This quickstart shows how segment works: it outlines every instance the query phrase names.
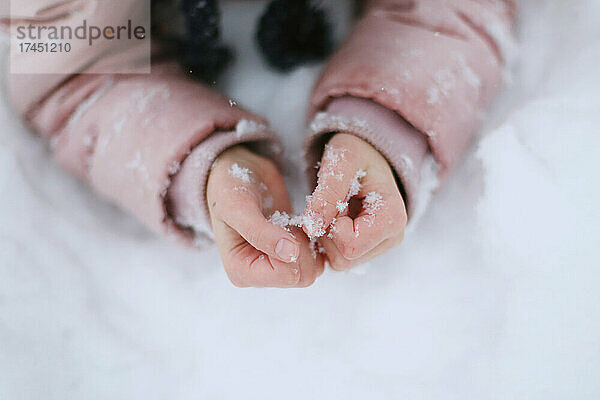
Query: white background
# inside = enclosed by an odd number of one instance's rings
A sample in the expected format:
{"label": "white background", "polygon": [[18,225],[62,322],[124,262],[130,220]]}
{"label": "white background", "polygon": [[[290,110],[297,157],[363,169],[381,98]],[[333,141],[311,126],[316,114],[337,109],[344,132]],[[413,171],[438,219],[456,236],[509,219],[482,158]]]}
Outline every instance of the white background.
{"label": "white background", "polygon": [[[520,29],[521,57],[513,72],[512,82],[498,103],[483,133],[421,223],[400,248],[351,274],[326,273],[313,288],[302,290],[239,290],[229,285],[214,249],[201,253],[184,250],[151,235],[131,218],[99,200],[84,186],[56,167],[43,143],[22,127],[1,96],[0,117],[0,399],[309,399],[313,398],[376,399],[600,399],[600,187],[600,3],[596,1],[533,0],[523,4]],[[228,2],[225,8],[225,38],[237,48],[239,62],[226,75],[222,88],[240,103],[267,116],[286,142],[291,163],[298,161],[306,101],[319,67],[302,68],[285,77],[268,72],[254,49],[250,34],[264,2]],[[287,179],[297,187],[297,176]],[[302,190],[294,191],[300,203]]]}

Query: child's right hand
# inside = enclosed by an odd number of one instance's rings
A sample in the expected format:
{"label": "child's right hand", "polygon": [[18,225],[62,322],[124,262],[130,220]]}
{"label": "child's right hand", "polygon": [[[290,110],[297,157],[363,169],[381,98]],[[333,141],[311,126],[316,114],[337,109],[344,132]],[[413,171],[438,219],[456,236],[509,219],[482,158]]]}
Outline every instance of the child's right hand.
{"label": "child's right hand", "polygon": [[315,257],[309,247],[309,240],[300,228],[292,228],[288,231],[268,221],[264,215],[270,215],[276,210],[290,212],[292,207],[283,179],[273,162],[257,155],[242,146],[234,146],[220,155],[214,165],[209,176],[207,188],[207,197],[213,229],[226,272],[233,284],[239,287],[309,287],[324,270],[324,259],[320,256]]}

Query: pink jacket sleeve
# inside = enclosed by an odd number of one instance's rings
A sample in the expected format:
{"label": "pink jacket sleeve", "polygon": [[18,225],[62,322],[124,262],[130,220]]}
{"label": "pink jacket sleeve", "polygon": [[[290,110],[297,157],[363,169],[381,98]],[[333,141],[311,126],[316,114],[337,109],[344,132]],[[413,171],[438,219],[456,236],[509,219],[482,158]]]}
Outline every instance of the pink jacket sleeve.
{"label": "pink jacket sleeve", "polygon": [[[191,244],[200,244],[211,238],[211,228],[204,192],[211,165],[217,156],[228,147],[240,143],[252,144],[256,150],[276,159],[280,149],[278,141],[261,118],[231,104],[227,98],[186,77],[176,63],[165,63],[154,65],[150,74],[84,74],[93,71],[97,60],[104,62],[111,58],[121,61],[136,57],[136,52],[98,55],[103,49],[88,52],[86,48],[59,58],[50,58],[45,62],[81,66],[76,74],[8,74],[7,87],[13,106],[31,128],[47,139],[57,160],[63,167],[89,182],[100,195],[136,216],[153,231]],[[69,23],[73,14],[99,25],[128,17],[114,13],[134,11],[143,0],[122,0],[119,7],[95,0],[28,0],[19,5],[18,18],[32,24],[38,21]],[[24,55],[16,59],[16,73],[29,63],[40,62],[40,55]],[[0,11],[0,23],[5,28],[10,23],[4,6]]]}
{"label": "pink jacket sleeve", "polygon": [[[225,97],[185,77],[176,65],[162,65],[154,68],[151,75],[79,75],[71,78],[25,114],[26,123],[50,141],[55,157],[63,167],[89,182],[99,194],[133,214],[155,232],[192,243],[202,243],[212,235],[204,194],[205,184],[213,161],[223,150],[237,143],[254,143],[259,150],[275,158],[280,150],[277,140],[260,118],[237,107],[232,107]],[[171,195],[170,190],[174,180],[177,194]],[[186,179],[179,179],[178,174],[185,175]]]}
{"label": "pink jacket sleeve", "polygon": [[[407,193],[409,214],[418,206],[420,173],[408,170],[419,170],[424,161],[423,150],[429,148],[437,165],[439,178],[443,179],[457,162],[477,129],[486,109],[502,87],[504,67],[510,55],[514,14],[514,4],[509,0],[373,0],[367,2],[364,12],[347,41],[332,58],[315,87],[311,103],[310,115],[313,121],[307,143],[307,160],[310,166],[319,158],[325,136],[333,132],[344,131],[360,136],[379,149],[393,166]],[[421,143],[414,137],[416,132],[425,139]]]}

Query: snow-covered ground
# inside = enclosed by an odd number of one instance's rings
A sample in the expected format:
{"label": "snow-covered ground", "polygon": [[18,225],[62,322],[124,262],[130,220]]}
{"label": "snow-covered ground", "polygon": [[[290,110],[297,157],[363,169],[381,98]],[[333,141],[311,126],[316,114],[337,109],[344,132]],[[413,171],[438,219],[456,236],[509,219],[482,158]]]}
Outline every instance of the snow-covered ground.
{"label": "snow-covered ground", "polygon": [[[521,55],[510,86],[491,115],[488,127],[402,247],[354,273],[327,273],[308,290],[238,290],[229,285],[214,249],[203,253],[183,250],[146,232],[138,223],[100,200],[54,164],[43,144],[25,130],[0,99],[0,399],[336,399],[600,399],[600,156],[600,1],[539,0],[522,2]],[[226,35],[243,60],[227,74],[223,88],[240,103],[266,115],[285,138],[291,160],[298,160],[306,99],[319,67],[304,68],[284,77],[268,72],[255,52],[248,33],[263,2],[227,2]],[[291,168],[289,181],[298,181]],[[294,196],[301,202],[302,188]]]}

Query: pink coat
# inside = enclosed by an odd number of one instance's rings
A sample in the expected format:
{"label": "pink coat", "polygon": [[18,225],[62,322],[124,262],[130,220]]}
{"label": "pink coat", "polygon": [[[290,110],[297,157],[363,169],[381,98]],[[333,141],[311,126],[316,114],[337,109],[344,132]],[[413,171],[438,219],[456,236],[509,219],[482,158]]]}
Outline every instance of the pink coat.
{"label": "pink coat", "polygon": [[[394,168],[406,194],[410,214],[418,205],[422,166],[428,154],[432,154],[439,167],[440,178],[444,178],[459,159],[480,124],[481,117],[502,86],[506,38],[510,38],[515,14],[513,0],[370,0],[350,36],[328,63],[313,92],[309,120],[311,128],[306,139],[308,165],[314,165],[320,156],[327,134],[343,131],[360,136],[380,150]],[[174,63],[154,64],[151,74],[9,75],[8,86],[13,105],[31,127],[49,140],[59,163],[91,184],[98,193],[135,215],[153,231],[191,243],[211,238],[211,231],[205,199],[205,185],[211,164],[221,151],[235,144],[253,142],[272,157],[278,157],[280,150],[278,139],[263,119],[229,103],[227,98],[187,78]],[[22,18],[33,20],[54,17],[66,18],[75,11],[87,13],[91,21],[104,14],[98,8],[108,6],[101,0],[23,0]],[[83,71],[93,66],[90,53],[70,54]],[[131,10],[139,0],[119,0],[130,3],[130,7],[112,7],[112,10]],[[0,19],[6,15],[6,7],[0,7]],[[34,62],[25,56],[20,63]]]}

